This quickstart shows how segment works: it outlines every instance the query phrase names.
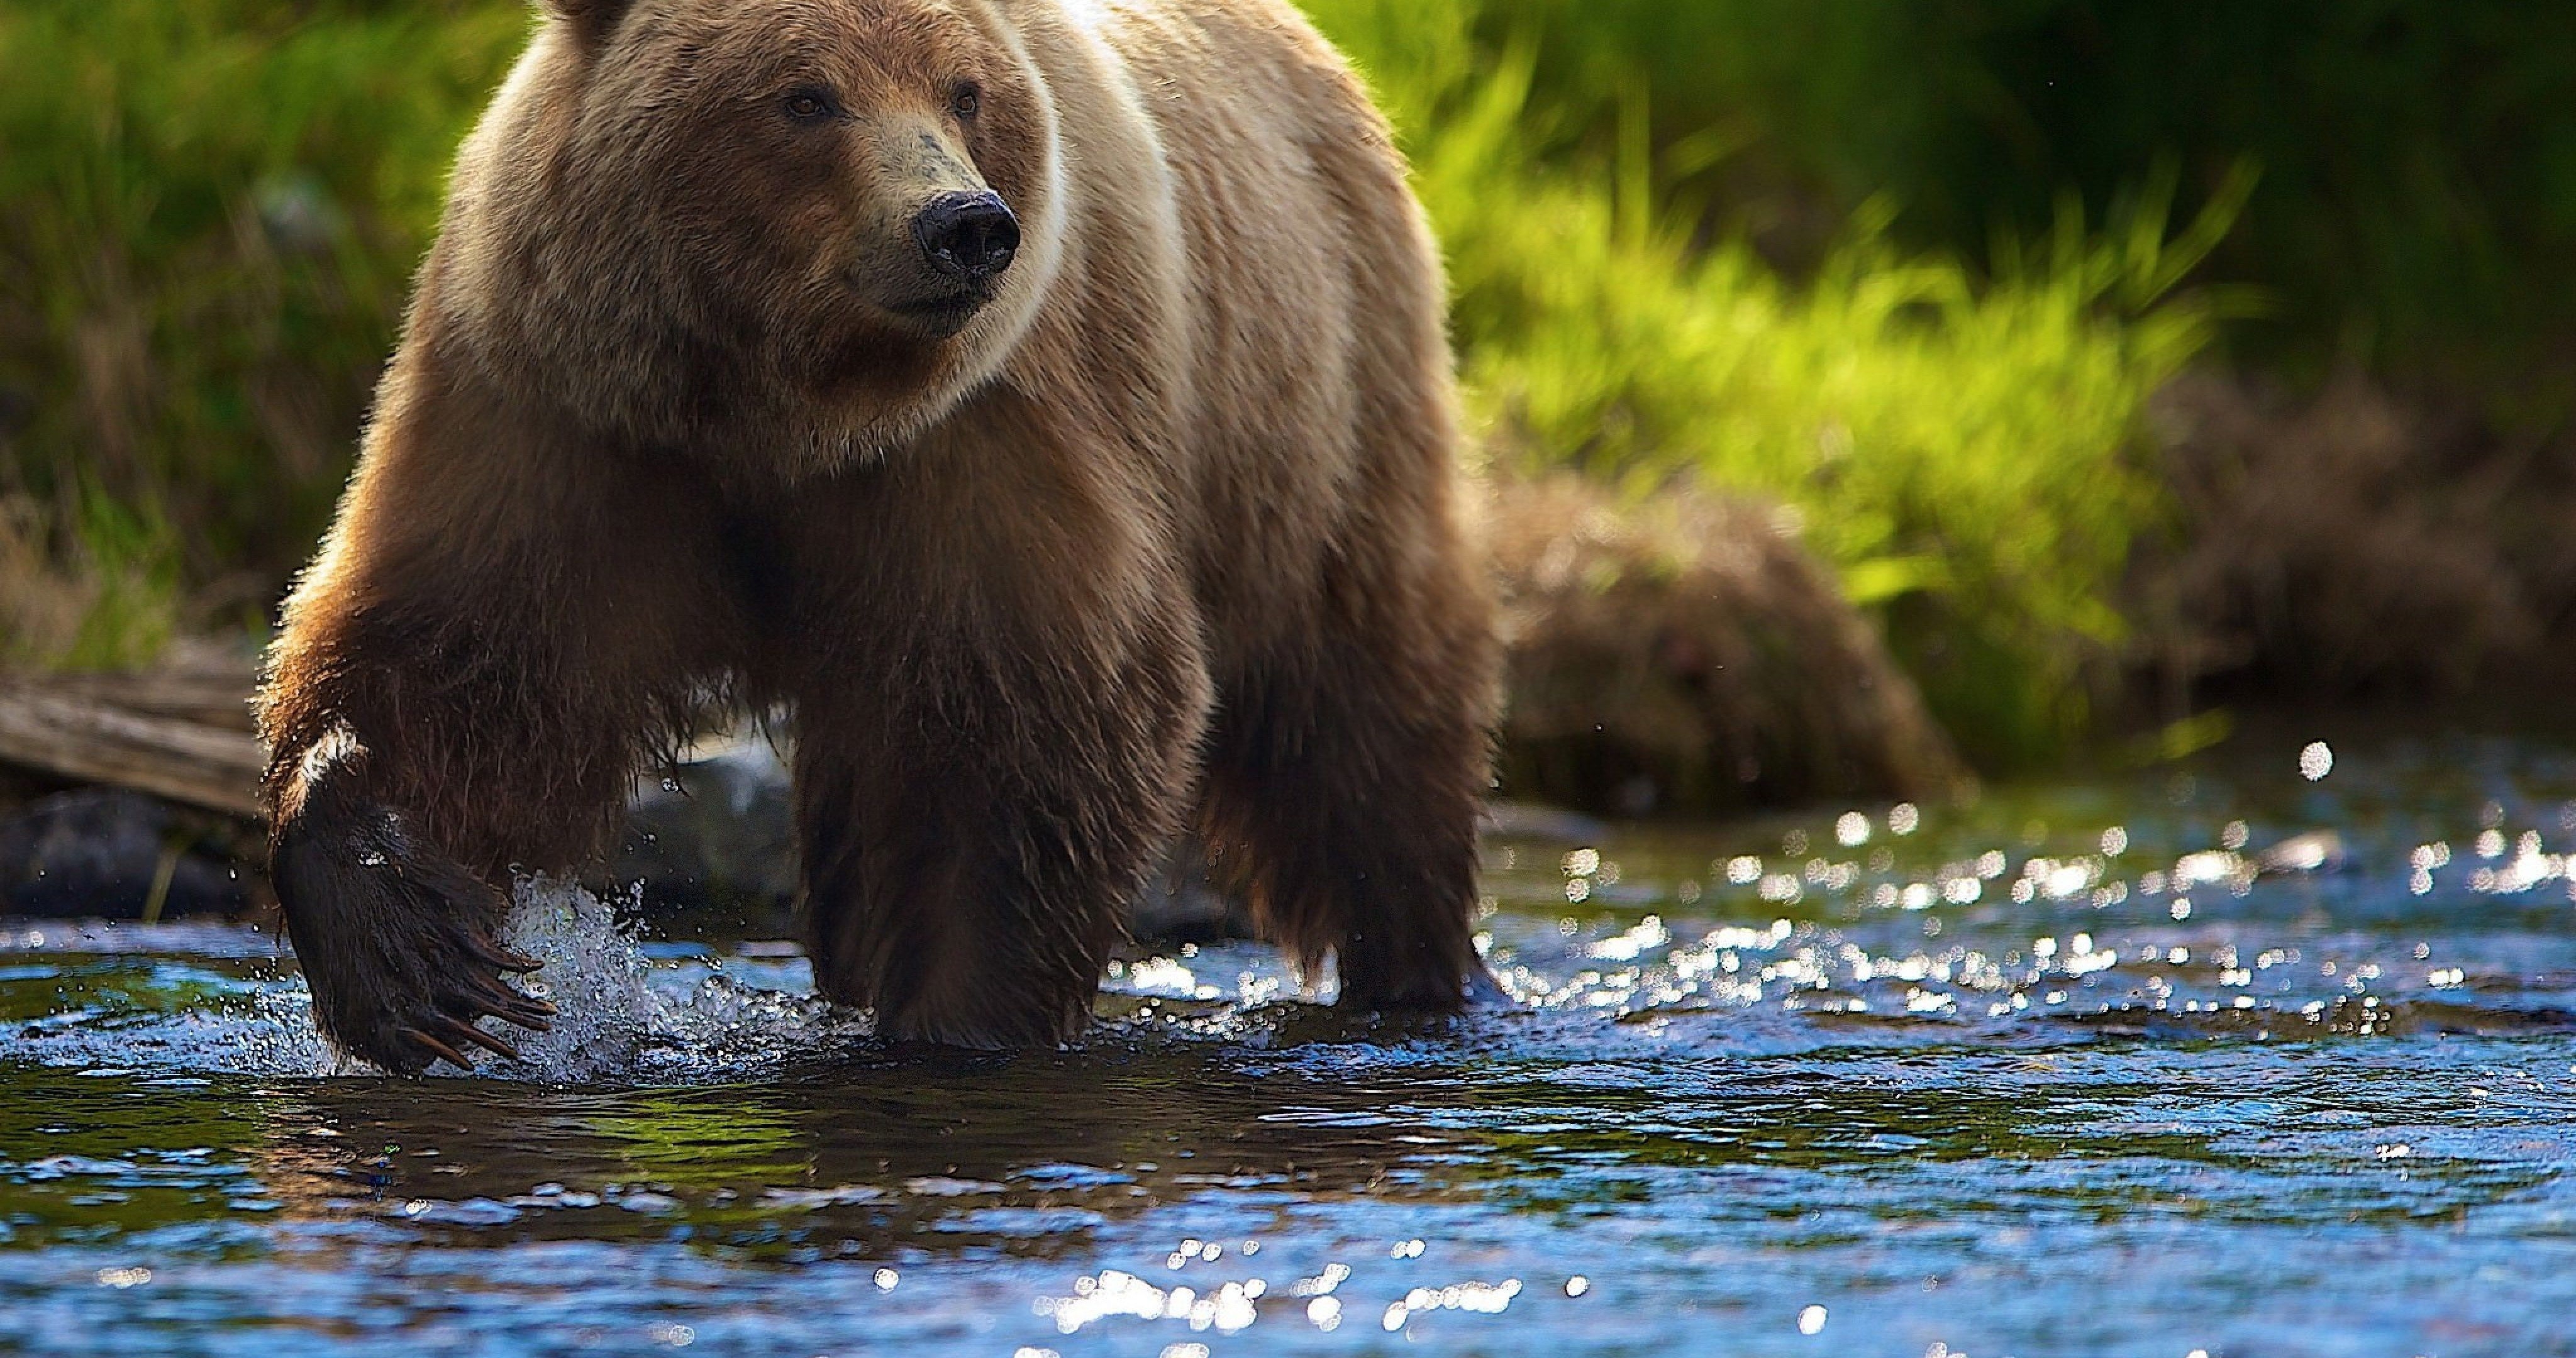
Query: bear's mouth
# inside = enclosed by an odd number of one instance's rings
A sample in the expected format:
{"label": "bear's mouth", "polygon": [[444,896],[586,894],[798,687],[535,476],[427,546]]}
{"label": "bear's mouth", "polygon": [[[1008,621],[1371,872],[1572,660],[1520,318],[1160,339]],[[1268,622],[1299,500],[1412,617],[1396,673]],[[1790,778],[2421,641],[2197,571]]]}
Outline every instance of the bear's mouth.
{"label": "bear's mouth", "polygon": [[955,292],[894,303],[887,308],[920,329],[939,338],[945,338],[958,332],[992,299],[989,289],[967,288]]}

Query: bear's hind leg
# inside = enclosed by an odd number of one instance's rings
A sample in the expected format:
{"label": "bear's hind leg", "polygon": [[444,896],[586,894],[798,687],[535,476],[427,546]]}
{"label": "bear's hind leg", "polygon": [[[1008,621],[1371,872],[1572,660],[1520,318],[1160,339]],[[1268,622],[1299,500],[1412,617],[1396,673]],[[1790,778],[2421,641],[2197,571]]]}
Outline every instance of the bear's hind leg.
{"label": "bear's hind leg", "polygon": [[1310,976],[1328,952],[1336,956],[1343,1005],[1374,1010],[1450,1010],[1462,1006],[1482,965],[1472,949],[1477,823],[1489,781],[1489,720],[1496,656],[1484,594],[1458,559],[1443,559],[1393,589],[1329,589],[1310,646],[1252,676],[1221,705],[1202,820],[1216,876],[1248,895],[1265,935],[1287,948]]}

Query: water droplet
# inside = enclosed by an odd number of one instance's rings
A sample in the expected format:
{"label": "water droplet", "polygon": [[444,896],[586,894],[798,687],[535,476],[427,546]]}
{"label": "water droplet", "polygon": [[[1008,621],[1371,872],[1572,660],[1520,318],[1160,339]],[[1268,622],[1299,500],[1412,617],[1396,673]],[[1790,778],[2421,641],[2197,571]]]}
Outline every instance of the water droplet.
{"label": "water droplet", "polygon": [[2298,768],[2303,778],[2312,782],[2321,780],[2331,772],[2334,761],[2333,752],[2325,741],[2315,741],[2304,746],[2298,755]]}

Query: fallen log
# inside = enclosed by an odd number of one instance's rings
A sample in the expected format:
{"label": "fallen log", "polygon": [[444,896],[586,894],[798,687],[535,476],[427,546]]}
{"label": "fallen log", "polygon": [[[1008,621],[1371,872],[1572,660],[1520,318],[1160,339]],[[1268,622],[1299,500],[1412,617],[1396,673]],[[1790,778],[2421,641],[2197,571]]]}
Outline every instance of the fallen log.
{"label": "fallen log", "polygon": [[254,730],[249,702],[256,676],[247,664],[123,672],[71,673],[0,682],[0,686],[25,688],[139,716],[162,717],[242,733]]}
{"label": "fallen log", "polygon": [[122,709],[96,697],[43,684],[0,680],[0,760],[71,780],[129,788],[231,816],[252,819],[258,816],[257,789],[265,759],[258,739],[247,732],[176,717],[150,715]]}

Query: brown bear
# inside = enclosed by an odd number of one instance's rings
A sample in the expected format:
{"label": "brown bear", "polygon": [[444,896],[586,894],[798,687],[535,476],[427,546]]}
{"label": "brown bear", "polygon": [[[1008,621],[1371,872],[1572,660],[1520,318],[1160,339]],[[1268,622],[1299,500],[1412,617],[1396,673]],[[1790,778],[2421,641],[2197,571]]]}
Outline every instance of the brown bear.
{"label": "brown bear", "polygon": [[1083,1026],[1124,906],[1168,842],[1187,829],[1304,968],[1335,955],[1346,1005],[1454,1008],[1472,971],[1473,847],[1499,663],[1487,584],[1462,525],[1438,256],[1385,125],[1336,53],[1281,0],[550,0],[530,46],[468,142],[337,523],[290,599],[262,689],[273,878],[325,1032],[344,1048],[399,1072],[506,1046],[479,1018],[542,1027],[547,1009],[500,979],[532,965],[495,945],[513,872],[569,869],[595,854],[633,778],[713,708],[791,710],[809,945],[821,992],[873,1012],[888,1037],[987,1047],[1059,1042]]}

